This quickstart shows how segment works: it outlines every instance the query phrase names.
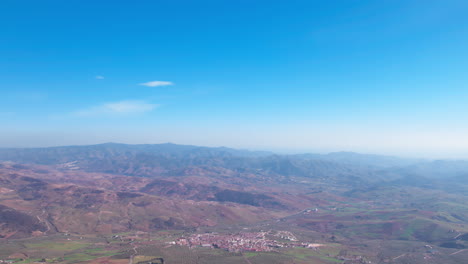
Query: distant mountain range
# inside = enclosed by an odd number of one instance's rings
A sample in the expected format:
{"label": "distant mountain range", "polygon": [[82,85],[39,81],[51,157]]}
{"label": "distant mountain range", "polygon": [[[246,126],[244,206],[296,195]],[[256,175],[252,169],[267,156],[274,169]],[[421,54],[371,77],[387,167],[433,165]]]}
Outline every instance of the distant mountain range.
{"label": "distant mountain range", "polygon": [[337,162],[333,159],[317,157],[313,158],[296,155],[278,155],[268,152],[257,152],[224,148],[215,148],[170,144],[144,145],[131,145],[111,143],[97,145],[20,149],[0,149],[0,160],[28,164],[54,165],[63,168],[84,170],[90,172],[99,172],[123,174],[127,175],[151,177],[159,175],[180,176],[194,174],[219,174],[223,170],[227,173],[248,173],[270,175],[316,177],[351,176],[364,176],[368,173],[358,166],[354,166],[351,161],[347,162]]}
{"label": "distant mountain range", "polygon": [[150,177],[160,175],[181,176],[195,174],[221,174],[221,170],[228,170],[232,173],[251,173],[267,175],[295,176],[316,178],[325,177],[341,177],[343,181],[348,177],[355,177],[368,180],[375,179],[392,179],[406,176],[430,178],[461,177],[468,175],[468,161],[437,160],[433,161],[418,159],[408,159],[389,156],[362,154],[351,152],[337,152],[326,154],[311,154],[279,155],[271,152],[239,150],[230,148],[222,147],[215,148],[172,144],[151,144],[133,145],[113,143],[107,143],[98,145],[82,146],[71,146],[40,148],[6,148],[0,149],[0,160],[28,164],[54,165],[63,168],[84,170],[90,172],[101,172]]}

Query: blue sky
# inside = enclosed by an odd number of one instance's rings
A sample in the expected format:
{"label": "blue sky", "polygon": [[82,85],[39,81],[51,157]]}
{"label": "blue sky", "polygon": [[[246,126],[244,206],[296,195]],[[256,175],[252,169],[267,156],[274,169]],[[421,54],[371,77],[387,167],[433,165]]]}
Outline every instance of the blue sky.
{"label": "blue sky", "polygon": [[169,142],[213,146],[223,146],[296,152],[311,151],[321,152],[343,150],[416,156],[468,157],[468,2],[463,0],[429,1],[394,0],[288,1],[177,1],[32,1],[6,0],[0,4],[0,122],[0,147],[18,147],[100,143],[104,142],[145,143]]}

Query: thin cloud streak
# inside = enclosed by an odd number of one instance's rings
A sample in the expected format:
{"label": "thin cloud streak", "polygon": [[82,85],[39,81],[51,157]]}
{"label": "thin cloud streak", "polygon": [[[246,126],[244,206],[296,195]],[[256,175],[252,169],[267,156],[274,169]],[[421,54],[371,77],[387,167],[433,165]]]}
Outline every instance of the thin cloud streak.
{"label": "thin cloud streak", "polygon": [[125,101],[114,102],[106,103],[100,105],[77,111],[72,113],[74,116],[81,117],[109,116],[121,116],[126,115],[141,114],[152,111],[160,105],[154,104],[143,101],[133,100],[127,100]]}
{"label": "thin cloud streak", "polygon": [[174,83],[169,81],[149,81],[151,82],[141,83],[139,85],[150,87],[152,87],[167,86],[174,85]]}

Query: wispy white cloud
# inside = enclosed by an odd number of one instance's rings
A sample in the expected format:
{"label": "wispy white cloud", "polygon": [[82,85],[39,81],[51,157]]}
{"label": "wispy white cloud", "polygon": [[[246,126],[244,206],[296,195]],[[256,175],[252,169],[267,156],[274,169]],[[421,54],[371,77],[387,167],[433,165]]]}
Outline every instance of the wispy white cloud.
{"label": "wispy white cloud", "polygon": [[167,86],[174,85],[174,83],[169,81],[149,81],[151,82],[142,83],[138,84],[141,85],[150,87]]}
{"label": "wispy white cloud", "polygon": [[128,101],[111,102],[81,110],[73,112],[74,116],[84,117],[101,116],[119,116],[126,115],[139,114],[149,112],[153,110],[160,105],[149,103],[144,101],[132,100],[126,100]]}
{"label": "wispy white cloud", "polygon": [[102,80],[100,79],[105,79],[105,77],[100,75],[99,75],[95,77],[97,79]]}

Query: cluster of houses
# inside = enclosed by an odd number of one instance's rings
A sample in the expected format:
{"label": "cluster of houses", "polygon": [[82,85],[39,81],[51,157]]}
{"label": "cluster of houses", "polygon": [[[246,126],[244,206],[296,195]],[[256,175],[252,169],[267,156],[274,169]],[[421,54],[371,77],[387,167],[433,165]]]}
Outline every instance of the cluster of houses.
{"label": "cluster of houses", "polygon": [[[298,242],[297,238],[290,232],[286,231],[280,231],[275,234],[272,234],[268,232],[245,232],[234,234],[222,234],[214,233],[196,234],[186,237],[182,237],[170,243],[176,245],[187,246],[191,248],[196,247],[200,247],[219,248],[234,252],[251,251],[272,251],[279,248],[292,247],[302,247],[315,249],[323,245],[311,243]],[[281,242],[274,239],[275,236],[287,242]],[[268,235],[272,238],[267,238]]]}
{"label": "cluster of houses", "polygon": [[297,237],[295,235],[288,231],[277,231],[277,233],[273,235],[280,238],[292,241],[298,241]]}

